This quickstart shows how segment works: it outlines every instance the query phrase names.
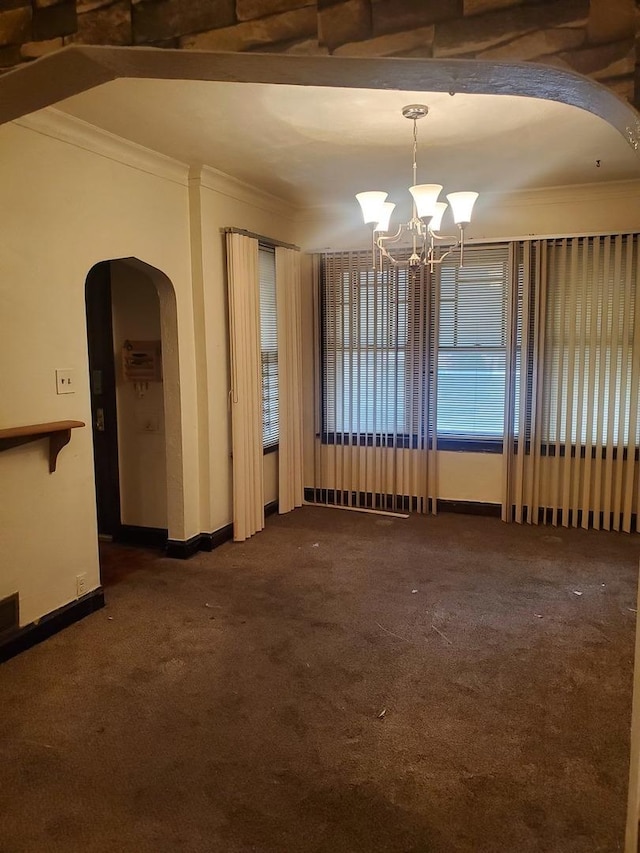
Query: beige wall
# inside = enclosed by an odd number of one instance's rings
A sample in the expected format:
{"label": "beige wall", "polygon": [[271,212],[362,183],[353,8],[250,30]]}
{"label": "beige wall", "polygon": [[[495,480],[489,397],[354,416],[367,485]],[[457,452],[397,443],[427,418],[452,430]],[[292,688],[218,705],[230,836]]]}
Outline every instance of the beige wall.
{"label": "beige wall", "polygon": [[127,340],[161,340],[160,304],[158,294],[151,279],[140,270],[123,261],[113,261],[111,265],[111,282],[118,432],[118,446],[120,485],[121,523],[128,525],[167,528],[167,477],[163,382],[150,382],[148,388],[140,394],[131,382],[125,381],[122,357],[123,344]]}
{"label": "beige wall", "polygon": [[[15,125],[0,127],[0,227],[4,248],[0,258],[0,302],[3,306],[0,342],[0,424],[5,427],[71,418],[90,423],[84,287],[87,273],[95,263],[107,259],[135,256],[162,270],[175,286],[176,319],[180,344],[179,399],[185,424],[195,421],[195,377],[186,182],[152,174],[141,165],[127,165],[78,145],[56,139],[41,125],[38,131]],[[70,445],[62,450],[55,474],[49,474],[42,442],[0,454],[0,596],[20,591],[22,625],[76,598],[76,574],[87,572],[88,590],[99,584],[97,553],[91,429],[75,429]],[[170,534],[181,539],[198,532],[198,494],[191,486],[198,476],[197,442],[190,441],[188,432],[173,437],[181,511],[169,520]],[[76,393],[57,396],[54,371],[58,367],[74,369]]]}
{"label": "beige wall", "polygon": [[[158,300],[154,304],[148,270],[160,292],[166,419],[163,426],[160,386],[141,401],[129,399],[131,388],[119,386],[122,510],[124,523],[168,527],[170,538],[182,540],[226,526],[232,519],[231,505],[228,338],[223,227],[239,227],[285,242],[295,242],[294,212],[277,201],[211,170],[189,177],[186,167],[58,116],[44,113],[0,128],[0,227],[6,249],[0,259],[0,299],[3,306],[0,348],[3,369],[0,379],[0,427],[67,419],[90,420],[84,289],[87,272],[100,260],[136,258],[151,266],[114,264],[114,321],[116,350],[125,336],[158,336]],[[89,591],[99,585],[91,431],[87,428],[74,431],[71,444],[61,452],[57,472],[49,475],[43,442],[0,453],[0,598],[19,590],[23,625],[76,598],[76,574],[87,573]],[[277,499],[277,453],[265,456],[265,502]],[[74,369],[75,394],[56,395],[55,368]],[[158,418],[158,433],[139,431],[146,414]],[[163,469],[162,446],[166,446],[167,470]]]}
{"label": "beige wall", "polygon": [[[544,236],[592,233],[616,233],[639,230],[640,226],[640,165],[639,161],[639,180],[593,185],[584,185],[508,193],[485,193],[480,196],[474,209],[472,224],[467,229],[467,241],[497,240]],[[340,206],[312,209],[304,212],[300,220],[300,240],[304,251],[369,249],[371,238],[368,226],[363,225],[358,205],[354,200],[346,199]]]}
{"label": "beige wall", "polygon": [[273,452],[263,456],[264,464],[264,497],[265,505],[278,500],[278,452]]}

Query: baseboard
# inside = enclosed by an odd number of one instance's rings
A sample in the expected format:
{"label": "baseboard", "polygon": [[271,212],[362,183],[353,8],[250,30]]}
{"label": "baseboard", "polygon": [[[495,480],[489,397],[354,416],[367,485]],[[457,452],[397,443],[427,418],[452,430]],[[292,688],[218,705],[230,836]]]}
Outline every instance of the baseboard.
{"label": "baseboard", "polygon": [[167,545],[168,537],[168,532],[166,528],[145,527],[134,525],[126,525],[122,524],[113,540],[119,543],[145,547],[154,547],[163,548]]}
{"label": "baseboard", "polygon": [[[233,523],[230,523],[211,533],[201,533],[185,541],[179,540],[167,540],[165,553],[167,557],[178,559],[188,559],[199,551],[210,552],[224,543],[233,539]],[[265,517],[278,512],[279,505],[278,500],[274,500],[265,505]]]}
{"label": "baseboard", "polygon": [[175,540],[169,539],[166,544],[165,556],[177,559],[187,559],[197,553],[201,548],[202,534],[198,534],[187,540]]}
{"label": "baseboard", "polygon": [[45,640],[88,615],[104,607],[105,602],[103,588],[99,587],[77,600],[64,605],[48,614],[37,621],[18,629],[0,643],[0,663],[5,661]]}
{"label": "baseboard", "polygon": [[233,524],[230,523],[211,533],[205,533],[201,534],[201,541],[200,550],[209,552],[213,550],[228,541],[232,540],[233,536]]}
{"label": "baseboard", "polygon": [[170,558],[179,559],[188,559],[199,551],[209,552],[213,550],[233,538],[233,524],[231,523],[211,533],[201,533],[185,541],[177,540],[167,540],[165,555]]}
{"label": "baseboard", "polygon": [[437,508],[438,512],[445,512],[494,517],[500,518],[502,513],[502,506],[498,503],[466,501],[443,500],[437,499]]}
{"label": "baseboard", "polygon": [[279,506],[279,502],[277,499],[266,504],[265,503],[264,509],[265,517],[267,517],[278,512]]}

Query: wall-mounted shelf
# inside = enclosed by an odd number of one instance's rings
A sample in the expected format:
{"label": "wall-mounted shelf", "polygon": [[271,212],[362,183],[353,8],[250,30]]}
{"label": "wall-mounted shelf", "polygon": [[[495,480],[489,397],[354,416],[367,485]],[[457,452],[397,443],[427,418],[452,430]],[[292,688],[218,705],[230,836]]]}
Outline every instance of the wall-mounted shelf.
{"label": "wall-mounted shelf", "polygon": [[60,421],[0,429],[0,452],[7,449],[44,438],[49,438],[49,470],[52,474],[56,469],[57,458],[60,451],[70,440],[72,429],[86,426],[84,422],[70,420]]}

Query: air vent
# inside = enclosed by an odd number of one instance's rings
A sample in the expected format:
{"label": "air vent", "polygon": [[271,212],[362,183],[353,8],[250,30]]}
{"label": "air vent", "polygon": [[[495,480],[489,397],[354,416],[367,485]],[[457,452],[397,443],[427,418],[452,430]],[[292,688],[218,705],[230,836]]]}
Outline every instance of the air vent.
{"label": "air vent", "polygon": [[19,626],[19,594],[16,592],[0,601],[0,641],[17,630]]}

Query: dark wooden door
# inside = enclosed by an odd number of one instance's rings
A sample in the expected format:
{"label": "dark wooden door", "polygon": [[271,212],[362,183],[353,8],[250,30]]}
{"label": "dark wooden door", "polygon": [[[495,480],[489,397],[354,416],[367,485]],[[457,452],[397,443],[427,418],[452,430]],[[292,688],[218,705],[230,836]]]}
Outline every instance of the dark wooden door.
{"label": "dark wooden door", "polygon": [[91,269],[86,281],[85,292],[93,433],[95,478],[98,522],[98,533],[106,535],[116,536],[120,527],[120,507],[115,374],[110,271],[110,262],[102,262]]}

